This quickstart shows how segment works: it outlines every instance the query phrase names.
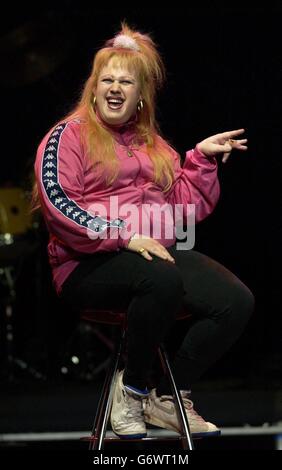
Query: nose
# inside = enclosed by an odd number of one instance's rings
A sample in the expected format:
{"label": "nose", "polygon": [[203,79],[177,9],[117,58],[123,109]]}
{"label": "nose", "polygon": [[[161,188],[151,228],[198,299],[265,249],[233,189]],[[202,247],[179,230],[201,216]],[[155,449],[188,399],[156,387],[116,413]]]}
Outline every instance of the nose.
{"label": "nose", "polygon": [[119,82],[117,81],[113,81],[112,86],[111,84],[110,92],[115,93],[119,93],[120,91]]}

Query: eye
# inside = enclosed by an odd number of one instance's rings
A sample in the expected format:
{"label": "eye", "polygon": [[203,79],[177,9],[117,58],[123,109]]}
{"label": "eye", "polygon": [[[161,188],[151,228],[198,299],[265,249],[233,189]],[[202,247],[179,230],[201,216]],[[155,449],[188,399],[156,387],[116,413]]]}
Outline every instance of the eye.
{"label": "eye", "polygon": [[107,83],[111,83],[114,81],[110,78],[105,78],[101,81]]}
{"label": "eye", "polygon": [[132,82],[128,80],[122,80],[121,83],[126,84],[132,84]]}

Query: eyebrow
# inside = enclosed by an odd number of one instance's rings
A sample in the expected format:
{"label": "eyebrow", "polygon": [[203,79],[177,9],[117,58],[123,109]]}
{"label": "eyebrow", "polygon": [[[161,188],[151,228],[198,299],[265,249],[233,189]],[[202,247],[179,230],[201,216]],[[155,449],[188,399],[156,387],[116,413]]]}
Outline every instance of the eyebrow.
{"label": "eyebrow", "polygon": [[[129,79],[133,81],[135,81],[135,79],[131,76],[127,75],[129,76],[124,76],[116,77],[116,78],[120,80],[123,79]],[[101,78],[110,78],[114,79],[115,78],[113,75],[109,74],[104,74],[106,75],[102,75]]]}

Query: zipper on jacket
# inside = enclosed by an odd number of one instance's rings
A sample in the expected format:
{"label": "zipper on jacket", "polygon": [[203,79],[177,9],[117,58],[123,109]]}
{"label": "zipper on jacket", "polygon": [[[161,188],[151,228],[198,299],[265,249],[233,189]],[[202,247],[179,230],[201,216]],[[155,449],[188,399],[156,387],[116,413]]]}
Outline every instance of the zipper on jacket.
{"label": "zipper on jacket", "polygon": [[134,156],[134,152],[133,151],[129,149],[129,145],[127,145],[123,137],[121,135],[122,145],[126,148],[127,156],[130,157]]}

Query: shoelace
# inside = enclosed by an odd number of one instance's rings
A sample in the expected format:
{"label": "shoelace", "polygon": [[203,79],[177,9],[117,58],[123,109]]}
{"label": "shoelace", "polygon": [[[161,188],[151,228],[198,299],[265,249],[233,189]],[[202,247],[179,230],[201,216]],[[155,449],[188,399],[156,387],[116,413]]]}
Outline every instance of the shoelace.
{"label": "shoelace", "polygon": [[189,412],[190,418],[191,419],[195,421],[201,422],[201,423],[205,422],[201,415],[198,414],[194,408],[194,404],[191,400],[186,397],[182,397],[183,402],[185,409]]}
{"label": "shoelace", "polygon": [[[181,396],[185,409],[190,412],[189,413],[192,419],[195,420],[203,422],[204,420],[196,411],[194,408],[194,403],[188,398],[188,394],[187,391],[185,395],[185,393],[181,393]],[[173,402],[173,397],[169,395],[164,395],[160,397],[160,401],[166,401],[168,400]]]}

